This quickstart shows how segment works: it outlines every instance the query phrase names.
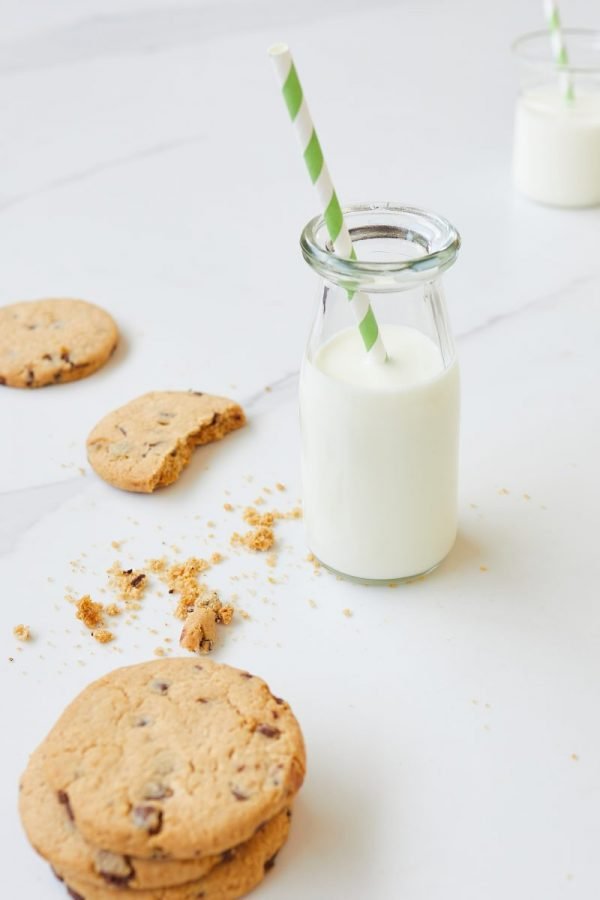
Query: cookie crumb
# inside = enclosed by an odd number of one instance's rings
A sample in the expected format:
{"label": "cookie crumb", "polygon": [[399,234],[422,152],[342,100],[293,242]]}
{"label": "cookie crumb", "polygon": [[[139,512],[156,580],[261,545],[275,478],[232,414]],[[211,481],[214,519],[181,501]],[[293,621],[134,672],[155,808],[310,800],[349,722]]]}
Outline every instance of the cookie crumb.
{"label": "cookie crumb", "polygon": [[527,501],[531,500],[531,496],[527,493],[523,493],[522,498]]}
{"label": "cookie crumb", "polygon": [[479,566],[481,572],[486,572],[488,571],[488,567],[485,565],[483,564]]}
{"label": "cookie crumb", "polygon": [[320,562],[311,551],[306,557],[306,561],[312,564],[316,573],[321,569],[321,564]]}
{"label": "cookie crumb", "polygon": [[277,564],[277,555],[274,553],[270,553],[266,560],[266,564],[270,567],[275,568]]}
{"label": "cookie crumb", "polygon": [[285,491],[286,489],[286,485],[280,482],[277,482],[275,485],[276,489],[281,492]]}
{"label": "cookie crumb", "polygon": [[103,624],[104,623],[103,610],[103,605],[93,601],[90,595],[83,595],[76,603],[76,618],[82,621],[85,626],[91,629]]}
{"label": "cookie crumb", "polygon": [[30,626],[23,624],[17,624],[13,629],[13,634],[19,641],[26,642],[31,639],[31,635]]}
{"label": "cookie crumb", "polygon": [[571,760],[574,761],[579,761],[579,757],[578,754],[574,753],[572,753],[570,757]]}
{"label": "cookie crumb", "polygon": [[237,532],[232,535],[231,540],[232,545],[242,545],[254,552],[265,552],[271,549],[276,541],[272,527],[261,525],[242,535]]}
{"label": "cookie crumb", "polygon": [[217,551],[212,554],[210,558],[210,563],[214,565],[214,564],[218,564],[222,562],[224,557],[221,553]]}
{"label": "cookie crumb", "polygon": [[101,629],[91,633],[96,641],[102,644],[109,643],[114,640],[114,634],[106,629]]}
{"label": "cookie crumb", "polygon": [[111,547],[114,549],[118,551],[122,549],[123,540],[114,540],[112,541],[111,542]]}
{"label": "cookie crumb", "polygon": [[267,527],[273,527],[275,520],[275,514],[272,512],[262,514],[252,507],[247,507],[244,511],[243,518],[247,523],[254,527],[266,526]]}
{"label": "cookie crumb", "polygon": [[122,610],[118,605],[113,603],[106,606],[105,611],[110,616],[116,616],[121,614]]}
{"label": "cookie crumb", "polygon": [[131,568],[123,569],[120,562],[116,561],[107,572],[109,576],[109,586],[118,596],[128,604],[132,601],[137,601],[141,600],[148,586],[148,579],[146,573],[142,570],[135,570]]}
{"label": "cookie crumb", "polygon": [[501,495],[507,495],[510,493],[508,489],[504,488],[500,488],[498,491],[498,494]]}
{"label": "cookie crumb", "polygon": [[317,608],[317,604],[314,599],[310,598],[309,597],[308,602],[309,606],[312,608]]}
{"label": "cookie crumb", "polygon": [[224,510],[229,512],[234,510],[234,506],[229,502],[227,502],[223,504],[223,508]]}
{"label": "cookie crumb", "polygon": [[162,657],[166,656],[166,651],[164,647],[158,646],[153,651],[154,655],[158,657]]}
{"label": "cookie crumb", "polygon": [[343,608],[342,612],[344,616],[349,618],[353,616],[353,611],[349,608]]}

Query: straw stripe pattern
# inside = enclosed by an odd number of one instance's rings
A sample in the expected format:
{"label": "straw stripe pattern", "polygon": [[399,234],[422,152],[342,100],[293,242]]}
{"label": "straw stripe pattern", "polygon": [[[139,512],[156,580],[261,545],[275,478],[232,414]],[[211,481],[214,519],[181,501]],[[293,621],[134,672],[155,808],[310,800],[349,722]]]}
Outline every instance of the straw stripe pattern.
{"label": "straw stripe pattern", "polygon": [[[344,258],[357,259],[348,229],[345,223],[341,207],[331,179],[294,64],[289,50],[281,44],[270,51],[275,67],[282,84],[282,94],[301,146],[307,170],[320,199],[326,226],[336,253]],[[373,361],[385,362],[387,355],[379,331],[378,325],[369,300],[365,293],[348,291],[348,298],[353,310],[365,348]]]}
{"label": "straw stripe pattern", "polygon": [[[569,65],[569,59],[562,31],[560,16],[559,10],[554,0],[545,0],[545,9],[546,17],[550,31],[552,50],[555,61],[559,67],[566,69]],[[568,71],[564,71],[560,73],[561,92],[565,100],[572,101],[574,98],[574,92],[572,80]]]}

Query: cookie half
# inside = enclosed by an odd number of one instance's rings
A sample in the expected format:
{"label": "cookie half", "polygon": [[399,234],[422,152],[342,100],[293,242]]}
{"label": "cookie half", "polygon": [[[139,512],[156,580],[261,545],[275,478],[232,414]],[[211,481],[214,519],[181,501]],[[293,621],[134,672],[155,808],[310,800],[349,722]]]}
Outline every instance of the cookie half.
{"label": "cookie half", "polygon": [[232,857],[235,851],[189,860],[162,860],[140,859],[103,850],[85,841],[75,826],[70,808],[64,797],[51,789],[46,782],[43,767],[43,745],[32,756],[21,781],[19,800],[19,808],[22,822],[28,838],[34,849],[64,877],[77,881],[82,881],[98,888],[114,887],[139,890],[183,884],[204,876],[226,857]]}
{"label": "cookie half", "polygon": [[240,847],[233,858],[214,867],[205,877],[184,885],[169,888],[129,892],[125,890],[112,890],[87,884],[83,881],[70,879],[57,872],[67,885],[70,896],[76,900],[106,900],[133,897],[137,900],[236,900],[246,895],[256,887],[274,866],[276,856],[288,837],[290,824],[289,811],[283,810],[269,822],[265,823],[247,843]]}
{"label": "cookie half", "polygon": [[150,392],[135,399],[104,417],[94,428],[87,439],[87,451],[89,462],[100,477],[112,485],[124,490],[148,493],[174,482],[190,459],[194,448],[220,439],[230,432],[244,426],[245,416],[240,406],[229,399],[190,391],[186,392]]}
{"label": "cookie half", "polygon": [[258,827],[288,806],[304,780],[305,752],[301,730],[287,703],[273,696],[265,682],[249,673],[207,660],[161,659],[113,671],[87,687],[64,712],[44,743],[44,777],[69,810],[77,829],[89,843],[123,855],[185,859],[221,853],[250,839]]}
{"label": "cookie half", "polygon": [[112,317],[99,307],[80,299],[44,299],[44,300],[20,302],[0,308],[0,384],[16,387],[32,388],[82,379],[99,369],[113,353],[118,343],[118,329]]}

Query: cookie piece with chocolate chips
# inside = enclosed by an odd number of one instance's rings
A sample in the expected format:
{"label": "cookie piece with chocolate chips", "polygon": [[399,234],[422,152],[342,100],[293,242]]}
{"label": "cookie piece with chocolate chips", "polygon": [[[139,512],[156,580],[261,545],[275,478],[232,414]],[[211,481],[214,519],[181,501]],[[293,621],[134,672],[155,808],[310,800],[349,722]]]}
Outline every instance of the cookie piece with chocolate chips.
{"label": "cookie piece with chocolate chips", "polygon": [[245,422],[244,412],[238,404],[226,398],[193,392],[152,392],[141,396],[105,416],[94,428],[87,439],[87,451],[89,462],[100,477],[115,487],[128,491],[148,493],[174,482],[188,463],[195,447],[219,440],[230,432],[243,426]]}
{"label": "cookie piece with chocolate chips", "polygon": [[19,302],[0,308],[0,384],[13,387],[32,388],[82,379],[99,369],[114,352],[118,341],[118,330],[112,317],[101,308],[80,299],[43,299],[45,300]]}
{"label": "cookie piece with chocolate chips", "polygon": [[66,797],[79,833],[91,844],[124,855],[147,858],[160,854],[162,858],[183,859],[219,853],[248,840],[259,826],[288,805],[304,780],[305,754],[301,730],[288,705],[273,696],[264,681],[250,674],[206,659],[177,658],[156,660],[114,671],[87,687],[65,711],[44,743],[44,774],[52,790]]}

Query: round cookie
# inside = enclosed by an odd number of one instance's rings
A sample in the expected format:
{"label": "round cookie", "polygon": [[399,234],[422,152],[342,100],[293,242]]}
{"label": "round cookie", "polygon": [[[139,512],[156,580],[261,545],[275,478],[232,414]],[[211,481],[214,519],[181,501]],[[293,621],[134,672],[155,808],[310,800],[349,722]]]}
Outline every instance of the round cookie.
{"label": "round cookie", "polygon": [[79,380],[93,373],[105,363],[115,350],[118,340],[118,330],[111,316],[99,307],[85,301],[76,299],[46,299],[35,301],[26,301],[0,307],[0,384],[16,387],[36,387]]}
{"label": "round cookie", "polygon": [[265,682],[249,673],[207,660],[176,658],[155,660],[114,671],[88,686],[63,713],[44,743],[44,766],[47,782],[69,808],[76,826],[87,842],[127,856],[184,859],[219,853],[248,840],[259,826],[285,808],[304,781],[305,753],[301,730],[288,705],[271,694]]}
{"label": "round cookie", "polygon": [[235,900],[246,895],[256,887],[273,867],[277,854],[287,839],[290,823],[289,810],[283,810],[269,822],[265,823],[247,843],[240,847],[233,858],[214,867],[205,877],[184,885],[162,889],[135,891],[133,895],[125,890],[113,890],[89,885],[84,881],[71,879],[59,871],[55,873],[65,881],[71,897],[75,900],[106,900],[133,897],[137,900]]}
{"label": "round cookie", "polygon": [[[80,880],[104,889],[108,886],[132,889],[148,889],[182,884],[205,876],[214,866],[223,861],[224,853],[191,860],[157,860],[141,859],[108,852],[87,843],[76,828],[67,806],[46,783],[43,767],[43,744],[32,756],[21,781],[19,804],[21,819],[28,838],[34,849],[58,871],[75,880]],[[228,857],[236,851],[227,851]]]}
{"label": "round cookie", "polygon": [[89,462],[100,477],[112,485],[123,490],[148,493],[174,482],[190,459],[194,448],[220,439],[230,432],[244,426],[245,416],[240,406],[229,399],[191,391],[185,392],[167,391],[146,393],[105,416],[93,429],[87,438],[87,451]]}

